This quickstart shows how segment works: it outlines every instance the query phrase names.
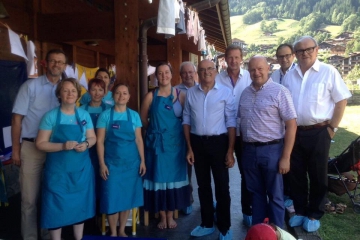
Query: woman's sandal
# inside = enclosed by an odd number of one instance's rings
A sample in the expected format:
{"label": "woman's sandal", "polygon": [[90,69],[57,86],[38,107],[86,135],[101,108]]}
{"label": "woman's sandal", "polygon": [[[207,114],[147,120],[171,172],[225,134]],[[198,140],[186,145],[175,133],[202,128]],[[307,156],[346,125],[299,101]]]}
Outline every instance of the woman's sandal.
{"label": "woman's sandal", "polygon": [[328,213],[336,213],[336,209],[334,204],[329,201],[326,205],[325,203],[325,211]]}
{"label": "woman's sandal", "polygon": [[341,214],[343,214],[345,210],[347,207],[347,205],[346,204],[338,203],[340,204],[336,204],[336,213]]}

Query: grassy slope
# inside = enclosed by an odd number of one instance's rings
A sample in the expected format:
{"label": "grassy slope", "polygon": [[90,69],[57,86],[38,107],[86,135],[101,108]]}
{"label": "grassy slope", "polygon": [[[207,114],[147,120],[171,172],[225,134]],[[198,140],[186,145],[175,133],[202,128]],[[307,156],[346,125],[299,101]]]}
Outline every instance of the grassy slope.
{"label": "grassy slope", "polygon": [[[349,207],[346,209],[344,214],[332,214],[326,213],[321,220],[321,227],[319,232],[323,240],[333,240],[354,239],[358,239],[360,222],[360,214],[354,213],[352,204],[347,194],[339,196],[329,192],[329,201],[336,203],[345,203]],[[348,106],[345,111],[344,116],[341,122],[337,133],[334,138],[335,142],[331,144],[330,155],[331,157],[336,156],[342,153],[352,141],[356,139],[356,137],[360,135],[360,125],[359,116],[360,106]]]}
{"label": "grassy slope", "polygon": [[[243,24],[243,15],[235,16],[230,18],[232,35],[233,38],[237,38],[243,40],[248,44],[253,44],[251,43],[260,44],[277,44],[278,38],[281,37],[287,38],[287,37],[292,35],[297,32],[300,28],[299,21],[291,19],[283,19],[275,20],[278,26],[278,30],[274,34],[274,36],[264,36],[260,28],[260,22],[250,25]],[[325,29],[331,32],[333,37],[342,31],[340,26],[329,25],[325,25],[324,29]],[[267,21],[267,25],[268,24],[273,21]]]}

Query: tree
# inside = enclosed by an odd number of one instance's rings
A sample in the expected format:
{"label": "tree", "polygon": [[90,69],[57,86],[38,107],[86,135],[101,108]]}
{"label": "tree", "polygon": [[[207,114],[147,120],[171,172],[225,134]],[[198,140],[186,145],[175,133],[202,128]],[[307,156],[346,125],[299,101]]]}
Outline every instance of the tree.
{"label": "tree", "polygon": [[275,32],[277,29],[277,25],[276,21],[272,21],[274,22],[271,22],[268,28],[269,28],[270,32]]}
{"label": "tree", "polygon": [[267,30],[266,21],[262,20],[264,21],[261,21],[260,27],[261,31],[266,32]]}
{"label": "tree", "polygon": [[346,77],[347,80],[359,80],[360,78],[360,66],[358,63],[348,74]]}

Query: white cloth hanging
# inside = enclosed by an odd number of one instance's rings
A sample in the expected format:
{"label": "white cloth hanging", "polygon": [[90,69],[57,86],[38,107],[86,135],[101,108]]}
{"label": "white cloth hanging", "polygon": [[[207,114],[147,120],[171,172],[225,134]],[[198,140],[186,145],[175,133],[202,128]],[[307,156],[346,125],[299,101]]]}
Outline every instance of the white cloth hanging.
{"label": "white cloth hanging", "polygon": [[175,36],[175,4],[174,0],[160,0],[159,5],[157,21],[157,33],[162,34],[166,34],[170,36]]}

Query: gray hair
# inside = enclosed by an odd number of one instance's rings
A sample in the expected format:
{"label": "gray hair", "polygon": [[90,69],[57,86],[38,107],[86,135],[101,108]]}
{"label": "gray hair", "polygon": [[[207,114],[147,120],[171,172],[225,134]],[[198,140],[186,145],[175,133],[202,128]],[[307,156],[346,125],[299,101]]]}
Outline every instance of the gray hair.
{"label": "gray hair", "polygon": [[190,61],[184,61],[186,62],[182,62],[180,66],[180,73],[181,73],[184,66],[188,64],[192,65],[193,66],[195,73],[197,70],[197,69],[194,63]]}
{"label": "gray hair", "polygon": [[243,51],[241,47],[235,44],[230,44],[226,49],[225,53],[225,57],[227,57],[230,51],[235,50],[239,50],[240,52],[241,57],[243,57]]}
{"label": "gray hair", "polygon": [[296,45],[303,41],[303,40],[308,39],[312,40],[314,42],[315,46],[319,46],[318,45],[317,41],[312,37],[310,36],[304,36],[300,37],[297,41],[295,41],[293,45],[293,46],[295,50]]}

